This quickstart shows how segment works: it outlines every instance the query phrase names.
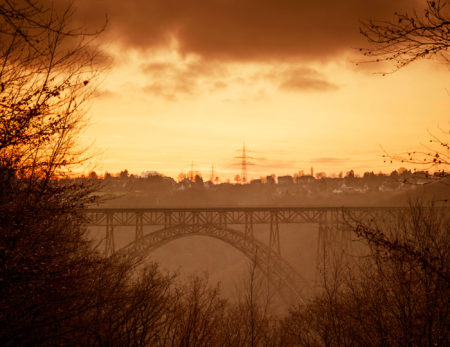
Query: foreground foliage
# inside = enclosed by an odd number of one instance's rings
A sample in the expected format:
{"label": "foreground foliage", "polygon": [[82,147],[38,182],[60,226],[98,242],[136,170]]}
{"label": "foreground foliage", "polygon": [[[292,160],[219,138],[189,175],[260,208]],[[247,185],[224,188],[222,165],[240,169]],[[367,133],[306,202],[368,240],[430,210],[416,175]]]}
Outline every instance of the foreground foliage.
{"label": "foreground foliage", "polygon": [[305,307],[294,309],[285,323],[286,328],[298,345],[320,346],[443,346],[448,344],[449,308],[448,302],[449,292],[448,280],[449,268],[449,218],[447,208],[426,207],[416,203],[394,221],[373,223],[369,225],[357,224],[354,231],[363,243],[357,249],[365,251],[357,256],[344,257],[324,271],[323,291]]}

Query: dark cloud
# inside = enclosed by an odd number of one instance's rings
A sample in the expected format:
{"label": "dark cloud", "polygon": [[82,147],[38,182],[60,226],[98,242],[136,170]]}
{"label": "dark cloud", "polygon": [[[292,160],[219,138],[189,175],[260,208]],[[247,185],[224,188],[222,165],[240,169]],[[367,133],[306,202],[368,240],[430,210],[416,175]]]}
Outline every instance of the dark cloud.
{"label": "dark cloud", "polygon": [[328,91],[337,90],[338,86],[331,82],[327,81],[323,75],[317,71],[309,68],[291,68],[284,71],[281,74],[277,74],[280,81],[280,89],[291,91]]}
{"label": "dark cloud", "polygon": [[142,72],[148,74],[152,74],[168,76],[176,76],[188,79],[206,76],[212,77],[223,74],[225,71],[224,69],[216,65],[205,63],[207,62],[196,60],[198,61],[184,61],[179,63],[171,62],[163,61],[165,62],[154,62],[143,64],[141,68]]}
{"label": "dark cloud", "polygon": [[226,87],[225,83],[219,80],[226,75],[226,69],[216,64],[210,64],[199,61],[184,61],[176,63],[170,62],[153,62],[141,65],[141,71],[150,82],[142,91],[156,96],[165,98],[168,100],[175,100],[180,96],[187,96],[196,94],[206,85],[209,90],[217,90]]}
{"label": "dark cloud", "polygon": [[267,69],[263,69],[253,75],[251,79],[253,82],[258,81],[268,81],[280,89],[286,91],[302,92],[305,91],[331,91],[336,90],[340,87],[332,82],[331,82],[320,72],[314,69],[304,66],[292,64],[287,67],[285,66],[278,66]]}
{"label": "dark cloud", "polygon": [[183,54],[192,53],[204,58],[219,60],[244,61],[282,60],[323,61],[344,52],[360,47],[364,42],[359,33],[359,20],[373,18],[392,18],[393,12],[405,10],[423,2],[419,0],[319,0],[315,1],[297,0],[274,1],[270,0],[144,0],[125,1],[121,0],[78,0],[76,4],[84,23],[94,25],[104,22],[104,13],[109,16],[109,24],[106,33],[109,39],[126,46],[141,49],[168,47],[176,39],[179,52]]}
{"label": "dark cloud", "polygon": [[292,76],[292,77],[283,82],[280,87],[285,90],[298,91],[306,91],[310,90],[319,91],[325,91],[336,90],[338,89],[337,85],[331,83],[324,80],[306,77],[304,76]]}

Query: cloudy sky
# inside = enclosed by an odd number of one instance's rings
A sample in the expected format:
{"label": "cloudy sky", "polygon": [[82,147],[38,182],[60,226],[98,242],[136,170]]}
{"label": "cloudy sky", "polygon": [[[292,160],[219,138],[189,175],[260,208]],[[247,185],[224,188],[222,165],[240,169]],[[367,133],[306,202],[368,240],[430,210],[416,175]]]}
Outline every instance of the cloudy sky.
{"label": "cloudy sky", "polygon": [[372,18],[391,19],[395,11],[402,12],[420,7],[421,0],[324,0],[316,1],[294,0],[271,1],[267,0],[76,0],[75,4],[82,24],[92,28],[102,26],[107,15],[107,28],[99,39],[100,46],[110,61],[90,111],[90,123],[84,139],[93,144],[97,153],[96,170],[114,172],[126,169],[134,173],[151,170],[175,177],[181,172],[189,170],[191,163],[209,179],[211,164],[223,180],[241,172],[237,157],[244,141],[253,159],[248,169],[250,177],[272,174],[292,174],[301,170],[325,171],[330,174],[353,169],[357,172],[372,171],[389,171],[401,165],[383,163],[381,146],[392,153],[419,148],[428,141],[427,129],[432,132],[449,125],[448,67],[435,61],[418,62],[393,74],[382,76],[380,72],[390,71],[388,66],[366,64],[358,48],[369,46],[359,32],[360,21]]}

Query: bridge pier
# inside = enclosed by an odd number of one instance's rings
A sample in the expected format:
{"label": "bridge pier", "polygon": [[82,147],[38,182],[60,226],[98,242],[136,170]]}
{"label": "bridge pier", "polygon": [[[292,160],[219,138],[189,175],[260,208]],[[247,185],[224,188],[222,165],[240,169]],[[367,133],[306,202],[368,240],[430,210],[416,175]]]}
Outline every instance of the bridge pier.
{"label": "bridge pier", "polygon": [[278,214],[275,210],[270,213],[270,226],[269,245],[269,249],[274,251],[279,255],[281,255],[280,238],[279,233]]}
{"label": "bridge pier", "polygon": [[226,212],[220,212],[219,215],[219,223],[222,227],[226,228],[227,226],[227,219]]}
{"label": "bridge pier", "polygon": [[106,214],[106,227],[105,248],[105,256],[108,257],[112,255],[115,251],[114,230],[114,226],[113,222],[114,214],[111,212]]}
{"label": "bridge pier", "polygon": [[172,213],[170,212],[165,212],[164,215],[164,226],[165,228],[169,228],[171,226],[172,222]]}
{"label": "bridge pier", "polygon": [[195,226],[199,226],[199,216],[198,212],[193,212],[192,215],[192,225]]}
{"label": "bridge pier", "polygon": [[245,214],[245,235],[250,238],[252,239],[254,238],[253,223],[253,217],[252,212],[248,212],[246,213]]}
{"label": "bridge pier", "polygon": [[136,247],[139,247],[139,242],[137,241],[141,239],[142,237],[143,239],[143,214],[138,212],[136,212],[136,224],[135,239],[135,243]]}
{"label": "bridge pier", "polygon": [[326,269],[327,264],[327,259],[331,250],[331,242],[330,238],[333,232],[336,232],[337,222],[336,211],[332,210],[324,210],[321,215],[319,219],[319,225],[317,245],[316,262],[316,276],[318,276],[316,281],[320,282],[322,280],[319,276],[323,276]]}

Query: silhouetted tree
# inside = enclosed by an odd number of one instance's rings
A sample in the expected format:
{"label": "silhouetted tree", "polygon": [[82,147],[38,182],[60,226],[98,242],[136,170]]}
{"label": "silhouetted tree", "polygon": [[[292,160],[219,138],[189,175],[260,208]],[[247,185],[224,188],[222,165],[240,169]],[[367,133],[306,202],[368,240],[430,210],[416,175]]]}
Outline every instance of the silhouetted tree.
{"label": "silhouetted tree", "polygon": [[390,161],[391,162],[395,161],[407,164],[411,164],[417,167],[434,168],[442,172],[436,177],[446,177],[450,164],[450,131],[441,130],[441,135],[435,135],[429,132],[430,138],[427,145],[423,145],[421,150],[412,151],[398,154],[390,154],[385,151],[385,154],[383,154],[384,162]]}
{"label": "silhouetted tree", "polygon": [[[423,14],[395,13],[396,20],[392,21],[380,20],[371,20],[363,22],[360,31],[368,40],[372,48],[362,49],[364,55],[371,58],[370,62],[379,62],[383,61],[394,62],[395,71],[419,59],[440,57],[446,64],[450,64],[450,2],[446,0],[425,0]],[[446,171],[450,163],[449,130],[443,130],[441,135],[430,134],[429,144],[425,146],[420,150],[397,154],[391,154],[385,151],[384,158],[389,161],[394,161],[422,166],[435,167],[442,171],[442,176],[446,176]]]}
{"label": "silhouetted tree", "polygon": [[355,178],[355,174],[353,170],[351,170],[347,172],[345,176],[345,178],[347,178],[351,179]]}
{"label": "silhouetted tree", "polygon": [[362,243],[358,249],[354,248],[347,260],[336,262],[325,273],[322,291],[306,305],[293,309],[283,324],[287,341],[295,345],[318,346],[438,346],[447,344],[449,315],[448,308],[448,268],[449,260],[448,237],[448,211],[414,203],[409,210],[397,216],[395,220],[386,221],[374,219],[369,225],[360,224],[356,229]]}
{"label": "silhouetted tree", "polygon": [[119,178],[123,179],[127,179],[129,177],[129,173],[128,170],[124,170],[119,173]]}
{"label": "silhouetted tree", "polygon": [[185,285],[176,289],[172,298],[173,302],[173,309],[167,311],[168,318],[163,337],[160,344],[162,346],[172,345],[183,346],[221,346],[221,336],[222,324],[226,306],[226,302],[220,297],[220,292],[218,287],[210,288],[206,277],[193,276],[189,282]]}
{"label": "silhouetted tree", "polygon": [[424,58],[441,57],[446,64],[450,63],[449,48],[450,50],[450,37],[449,33],[450,27],[450,3],[446,0],[426,0],[424,9],[422,14],[395,13],[395,20],[391,21],[381,20],[371,20],[363,22],[360,29],[362,35],[364,35],[372,45],[367,49],[361,49],[371,60],[376,62],[383,61],[394,62],[395,71],[419,59]]}
{"label": "silhouetted tree", "polygon": [[[57,9],[46,2],[10,0],[0,3],[0,260],[0,345],[54,345],[79,336],[74,324],[93,304],[87,299],[91,293],[90,281],[101,275],[102,263],[95,257],[83,235],[81,209],[92,200],[92,187],[77,181],[57,180],[69,173],[71,168],[84,160],[75,141],[83,124],[84,106],[92,90],[92,80],[95,76],[96,51],[88,44],[90,37],[81,31],[72,28],[70,23],[71,7]],[[100,270],[93,276],[94,270]]]}
{"label": "silhouetted tree", "polygon": [[194,181],[197,186],[201,186],[202,188],[203,184],[203,179],[201,175],[197,174],[196,174],[194,178]]}

